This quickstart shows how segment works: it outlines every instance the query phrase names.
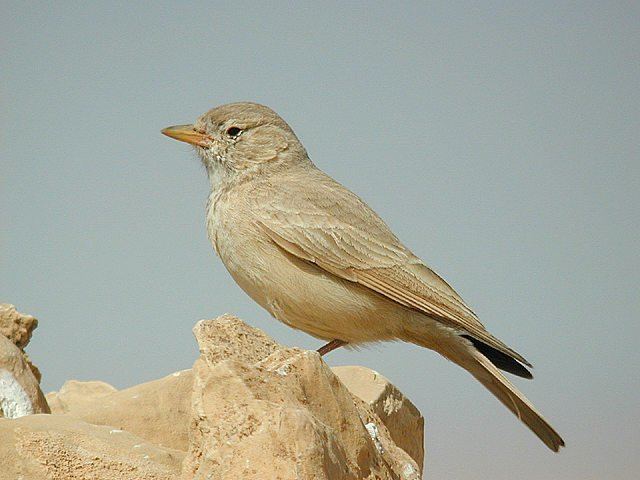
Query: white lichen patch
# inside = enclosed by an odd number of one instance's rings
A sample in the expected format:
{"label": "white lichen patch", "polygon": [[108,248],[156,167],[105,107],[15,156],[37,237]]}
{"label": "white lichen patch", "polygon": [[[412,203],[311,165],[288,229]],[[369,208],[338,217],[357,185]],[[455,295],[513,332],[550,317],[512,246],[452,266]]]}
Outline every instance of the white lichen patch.
{"label": "white lichen patch", "polygon": [[384,412],[389,415],[398,411],[402,408],[403,402],[403,398],[399,397],[392,394],[388,396],[388,397],[384,399],[383,408]]}
{"label": "white lichen patch", "polygon": [[402,473],[404,478],[409,479],[413,478],[415,477],[417,473],[413,466],[411,464],[407,463],[404,467]]}
{"label": "white lichen patch", "polygon": [[373,422],[369,422],[365,426],[377,449],[380,453],[384,453],[384,450],[380,441],[378,434],[378,427]]}
{"label": "white lichen patch", "polygon": [[4,417],[9,418],[17,418],[34,413],[34,407],[27,393],[13,375],[8,370],[0,369],[0,409],[3,413]]}

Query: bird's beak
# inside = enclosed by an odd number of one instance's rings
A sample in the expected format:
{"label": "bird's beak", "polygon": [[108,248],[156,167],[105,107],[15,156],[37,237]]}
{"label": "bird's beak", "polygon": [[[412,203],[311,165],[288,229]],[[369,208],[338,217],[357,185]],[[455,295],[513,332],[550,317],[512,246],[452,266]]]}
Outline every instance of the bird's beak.
{"label": "bird's beak", "polygon": [[203,147],[209,147],[213,140],[211,137],[195,130],[194,125],[179,125],[175,126],[167,127],[160,132],[167,136],[183,142]]}

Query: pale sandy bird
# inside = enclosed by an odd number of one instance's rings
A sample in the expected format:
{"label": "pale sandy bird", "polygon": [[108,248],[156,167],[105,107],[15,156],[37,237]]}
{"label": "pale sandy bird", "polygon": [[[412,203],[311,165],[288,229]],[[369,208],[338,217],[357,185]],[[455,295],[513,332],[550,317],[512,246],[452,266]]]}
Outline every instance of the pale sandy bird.
{"label": "pale sandy bird", "polygon": [[305,149],[288,124],[271,109],[255,103],[234,103],[212,109],[191,125],[169,127],[162,131],[165,135],[194,145],[207,171],[211,186],[206,215],[207,231],[213,247],[238,285],[274,317],[288,325],[330,342],[319,350],[323,354],[342,345],[355,345],[388,340],[403,340],[434,350],[468,371],[516,415],[554,452],[565,444],[559,435],[524,396],[502,374],[499,369],[527,378],[533,378],[525,366],[531,366],[523,357],[487,331],[474,313],[449,284],[404,246],[374,211],[356,195],[318,169],[309,158]]}

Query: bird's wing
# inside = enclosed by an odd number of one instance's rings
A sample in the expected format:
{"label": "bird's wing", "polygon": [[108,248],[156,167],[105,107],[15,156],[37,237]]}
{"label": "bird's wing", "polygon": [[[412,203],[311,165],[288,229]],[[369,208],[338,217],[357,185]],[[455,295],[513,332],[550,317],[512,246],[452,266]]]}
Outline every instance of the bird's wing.
{"label": "bird's wing", "polygon": [[381,219],[357,196],[327,176],[320,176],[313,185],[289,199],[287,192],[281,191],[258,212],[258,220],[266,233],[276,244],[289,253],[313,263],[331,273],[349,281],[356,282],[406,307],[417,310],[481,341],[526,365],[530,365],[523,357],[488,332],[473,312],[447,282],[404,247]]}

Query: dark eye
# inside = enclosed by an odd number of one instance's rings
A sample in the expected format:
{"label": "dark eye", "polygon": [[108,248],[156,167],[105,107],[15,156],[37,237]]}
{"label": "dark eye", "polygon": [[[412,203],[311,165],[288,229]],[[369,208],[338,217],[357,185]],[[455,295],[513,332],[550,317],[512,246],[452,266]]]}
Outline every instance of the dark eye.
{"label": "dark eye", "polygon": [[235,126],[227,129],[226,134],[232,137],[237,137],[242,131],[239,127],[235,127]]}

